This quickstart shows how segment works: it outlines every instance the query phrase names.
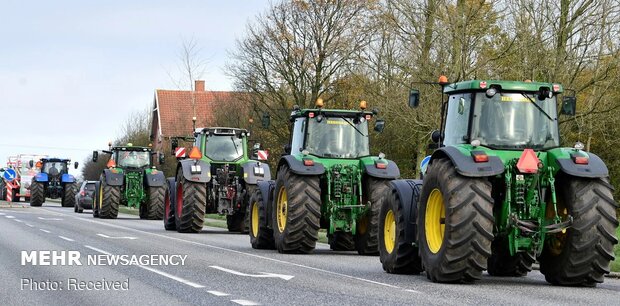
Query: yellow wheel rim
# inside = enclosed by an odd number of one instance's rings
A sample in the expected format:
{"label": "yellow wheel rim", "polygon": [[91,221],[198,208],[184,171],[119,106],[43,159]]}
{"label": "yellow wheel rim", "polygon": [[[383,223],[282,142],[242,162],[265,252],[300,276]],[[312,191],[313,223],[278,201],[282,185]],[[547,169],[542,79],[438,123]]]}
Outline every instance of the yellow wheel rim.
{"label": "yellow wheel rim", "polygon": [[385,217],[384,228],[384,241],[385,247],[387,252],[391,254],[393,251],[395,246],[396,232],[396,224],[394,214],[391,208],[387,213]]}
{"label": "yellow wheel rim", "polygon": [[443,196],[439,189],[436,188],[431,191],[426,204],[425,221],[425,230],[426,240],[429,250],[433,253],[437,253],[441,248],[444,236],[445,226],[445,212]]}
{"label": "yellow wheel rim", "polygon": [[278,228],[280,232],[284,232],[285,226],[286,228],[288,203],[287,200],[287,194],[286,190],[284,186],[282,186],[278,194],[276,211],[276,215]]}
{"label": "yellow wheel rim", "polygon": [[103,190],[102,186],[100,183],[99,194],[99,200],[97,204],[98,208],[100,209],[102,204],[103,194],[102,190]]}
{"label": "yellow wheel rim", "polygon": [[258,205],[257,201],[252,203],[251,216],[251,221],[252,233],[254,237],[258,236],[259,227],[258,223],[259,221],[259,214]]}

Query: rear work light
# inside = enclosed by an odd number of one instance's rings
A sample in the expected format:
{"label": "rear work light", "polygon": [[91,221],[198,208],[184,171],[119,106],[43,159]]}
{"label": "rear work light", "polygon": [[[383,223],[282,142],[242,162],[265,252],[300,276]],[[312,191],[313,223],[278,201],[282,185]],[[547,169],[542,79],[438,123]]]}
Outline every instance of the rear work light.
{"label": "rear work light", "polygon": [[375,161],[375,167],[379,169],[386,169],[388,165],[388,163],[386,162],[379,161]]}
{"label": "rear work light", "polygon": [[579,154],[571,154],[571,158],[575,164],[586,165],[589,163],[589,159],[588,156],[586,156]]}
{"label": "rear work light", "polygon": [[488,162],[489,159],[487,154],[483,151],[472,151],[471,154],[472,157],[476,163]]}
{"label": "rear work light", "polygon": [[303,162],[304,166],[313,166],[314,164],[314,160],[310,159],[303,159]]}

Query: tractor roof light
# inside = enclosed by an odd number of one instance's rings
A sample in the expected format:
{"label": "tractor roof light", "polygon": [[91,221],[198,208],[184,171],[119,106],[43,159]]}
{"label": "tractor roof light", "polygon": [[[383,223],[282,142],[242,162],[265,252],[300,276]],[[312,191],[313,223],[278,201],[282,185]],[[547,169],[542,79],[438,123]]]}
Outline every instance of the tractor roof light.
{"label": "tractor roof light", "polygon": [[106,165],[107,168],[112,168],[116,167],[116,164],[113,158],[111,158]]}
{"label": "tractor roof light", "polygon": [[574,149],[579,150],[583,150],[585,146],[584,145],[582,142],[578,141],[577,141],[574,146]]}
{"label": "tractor roof light", "polygon": [[537,173],[538,171],[540,161],[536,155],[536,153],[531,149],[525,149],[523,152],[516,165],[519,172],[526,174],[530,174]]}
{"label": "tractor roof light", "polygon": [[365,110],[367,107],[367,102],[365,100],[361,100],[363,101],[360,101],[360,109]]}
{"label": "tractor roof light", "polygon": [[487,87],[487,83],[486,81],[482,81],[479,83],[479,87],[482,89],[485,89]]}
{"label": "tractor roof light", "polygon": [[488,89],[487,88],[485,95],[489,98],[493,97],[497,93],[497,89],[492,87]]}
{"label": "tractor roof light", "polygon": [[318,108],[322,108],[324,106],[324,102],[322,98],[317,98],[315,106]]}
{"label": "tractor roof light", "polygon": [[310,118],[314,118],[315,117],[315,113],[313,112],[309,112],[308,117]]}
{"label": "tractor roof light", "polygon": [[439,80],[438,78],[438,83],[442,85],[448,83],[448,78],[444,75],[440,75]]}
{"label": "tractor roof light", "polygon": [[489,158],[485,151],[471,151],[471,155],[474,160],[474,162],[479,163],[488,162],[489,160]]}
{"label": "tractor roof light", "polygon": [[191,150],[189,156],[190,159],[198,160],[202,158],[202,154],[198,148],[199,147],[194,146]]}

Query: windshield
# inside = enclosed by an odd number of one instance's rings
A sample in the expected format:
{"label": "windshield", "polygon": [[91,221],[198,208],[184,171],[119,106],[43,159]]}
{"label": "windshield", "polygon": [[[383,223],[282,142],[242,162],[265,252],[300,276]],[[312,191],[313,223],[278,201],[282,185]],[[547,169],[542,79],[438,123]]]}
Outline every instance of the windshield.
{"label": "windshield", "polygon": [[119,167],[125,167],[138,168],[145,167],[150,165],[150,152],[146,151],[118,151],[117,153],[118,159],[117,163]]}
{"label": "windshield", "polygon": [[244,151],[243,146],[242,139],[235,136],[227,135],[211,135],[206,137],[205,151],[204,155],[212,160],[217,161],[234,161],[242,157]]}
{"label": "windshield", "polygon": [[368,132],[368,124],[365,119],[355,124],[353,118],[345,118],[332,117],[325,118],[319,122],[315,119],[310,119],[309,122],[305,148],[312,154],[321,157],[350,158],[356,158],[370,155],[369,151]]}
{"label": "windshield", "polygon": [[56,175],[60,173],[66,172],[66,170],[67,166],[65,162],[45,162],[43,166],[43,172],[47,173],[50,175]]}
{"label": "windshield", "polygon": [[[537,94],[527,93],[498,93],[491,97],[487,97],[485,93],[477,93],[474,108],[471,131],[472,140],[476,139],[480,140],[481,144],[489,147],[501,149],[520,149],[524,148],[545,149],[559,146],[559,136],[557,124],[556,101],[555,97],[539,100]],[[551,118],[547,117],[547,113]],[[539,109],[534,103],[538,105]]]}

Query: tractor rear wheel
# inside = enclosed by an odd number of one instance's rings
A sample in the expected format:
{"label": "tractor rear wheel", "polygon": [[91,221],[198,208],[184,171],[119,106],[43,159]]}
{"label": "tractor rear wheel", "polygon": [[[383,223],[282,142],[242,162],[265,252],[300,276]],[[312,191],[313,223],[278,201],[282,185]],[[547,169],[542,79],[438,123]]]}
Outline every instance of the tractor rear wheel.
{"label": "tractor rear wheel", "polygon": [[100,179],[100,187],[99,191],[100,199],[98,213],[99,217],[103,219],[113,219],[117,218],[118,214],[119,205],[121,197],[121,186],[111,186],[107,184],[106,180],[105,175],[102,175]]}
{"label": "tractor rear wheel", "polygon": [[340,231],[336,231],[332,234],[328,234],[328,241],[331,250],[338,251],[350,251],[355,250],[355,244],[353,235],[349,232]]}
{"label": "tractor rear wheel", "polygon": [[520,252],[511,257],[508,242],[508,238],[504,236],[505,237],[495,237],[491,246],[492,253],[487,262],[489,275],[496,276],[506,276],[519,277],[526,276],[532,269],[532,265],[535,260],[534,254],[530,252]]}
{"label": "tractor rear wheel", "polygon": [[229,232],[234,232],[243,233],[245,229],[245,212],[243,211],[237,211],[232,215],[228,215],[226,216],[227,222],[227,228]]}
{"label": "tractor rear wheel", "polygon": [[493,229],[494,219],[492,211],[493,201],[491,194],[491,185],[489,181],[483,178],[464,177],[457,173],[451,161],[447,159],[438,159],[428,166],[421,192],[418,214],[418,240],[422,262],[428,278],[435,282],[471,282],[481,278],[482,271],[487,268],[487,260],[491,253],[491,242],[493,238]]}
{"label": "tractor rear wheel", "polygon": [[318,231],[320,227],[321,205],[319,177],[313,176],[300,176],[296,175],[289,170],[288,166],[282,166],[278,172],[275,188],[275,198],[272,216],[274,231],[274,238],[276,247],[280,253],[309,253],[313,251],[316,245],[318,238]]}
{"label": "tractor rear wheel", "polygon": [[164,212],[163,216],[164,228],[167,230],[176,230],[176,224],[174,212],[175,212],[175,207],[174,202],[176,199],[175,195],[176,187],[174,182],[174,178],[168,178],[167,181],[167,187],[165,193]]}
{"label": "tractor rear wheel", "polygon": [[390,188],[380,211],[379,220],[379,247],[380,259],[384,271],[395,274],[418,274],[423,271],[421,259],[418,253],[418,248],[407,242],[405,238],[405,232],[406,224],[410,221],[403,211],[403,202],[400,198],[398,193],[394,188]]}
{"label": "tractor rear wheel", "polygon": [[207,189],[205,183],[194,182],[186,180],[182,172],[182,168],[179,168],[177,175],[175,210],[175,214],[176,228],[178,232],[187,233],[197,233],[201,231],[203,227],[206,207]]}
{"label": "tractor rear wheel", "polygon": [[365,184],[363,204],[370,202],[370,209],[367,214],[360,219],[357,224],[357,228],[355,238],[355,245],[357,250],[360,255],[379,255],[378,243],[379,223],[379,214],[380,212],[382,199],[389,189],[389,180],[367,177],[365,180]]}
{"label": "tractor rear wheel", "polygon": [[42,205],[45,200],[45,195],[44,184],[42,183],[36,182],[32,182],[31,186],[30,187],[31,194],[30,201],[30,206],[39,207],[37,206],[42,206]]}
{"label": "tractor rear wheel", "polygon": [[249,225],[250,229],[249,231],[251,244],[254,249],[275,249],[275,245],[273,233],[273,229],[269,228],[267,224],[268,218],[266,203],[264,201],[262,193],[259,189],[255,189],[250,197],[249,204],[249,208],[247,213],[250,217]]}
{"label": "tractor rear wheel", "polygon": [[556,180],[557,200],[557,211],[564,220],[571,216],[573,220],[572,224],[566,231],[547,236],[542,254],[539,259],[541,272],[549,283],[557,285],[574,286],[593,286],[604,281],[604,275],[609,273],[609,264],[614,258],[613,246],[619,241],[615,236],[615,231],[619,224],[616,215],[617,205],[613,198],[613,187],[609,182],[608,178],[582,178],[567,176],[562,176]]}
{"label": "tractor rear wheel", "polygon": [[63,195],[61,201],[61,206],[64,207],[73,207],[76,205],[75,200],[75,196],[77,193],[78,186],[74,183],[66,183],[63,187]]}
{"label": "tractor rear wheel", "polygon": [[157,187],[148,187],[148,197],[145,203],[141,203],[140,210],[140,219],[157,220],[162,220],[163,216],[164,204],[165,198],[166,186],[161,186]]}

